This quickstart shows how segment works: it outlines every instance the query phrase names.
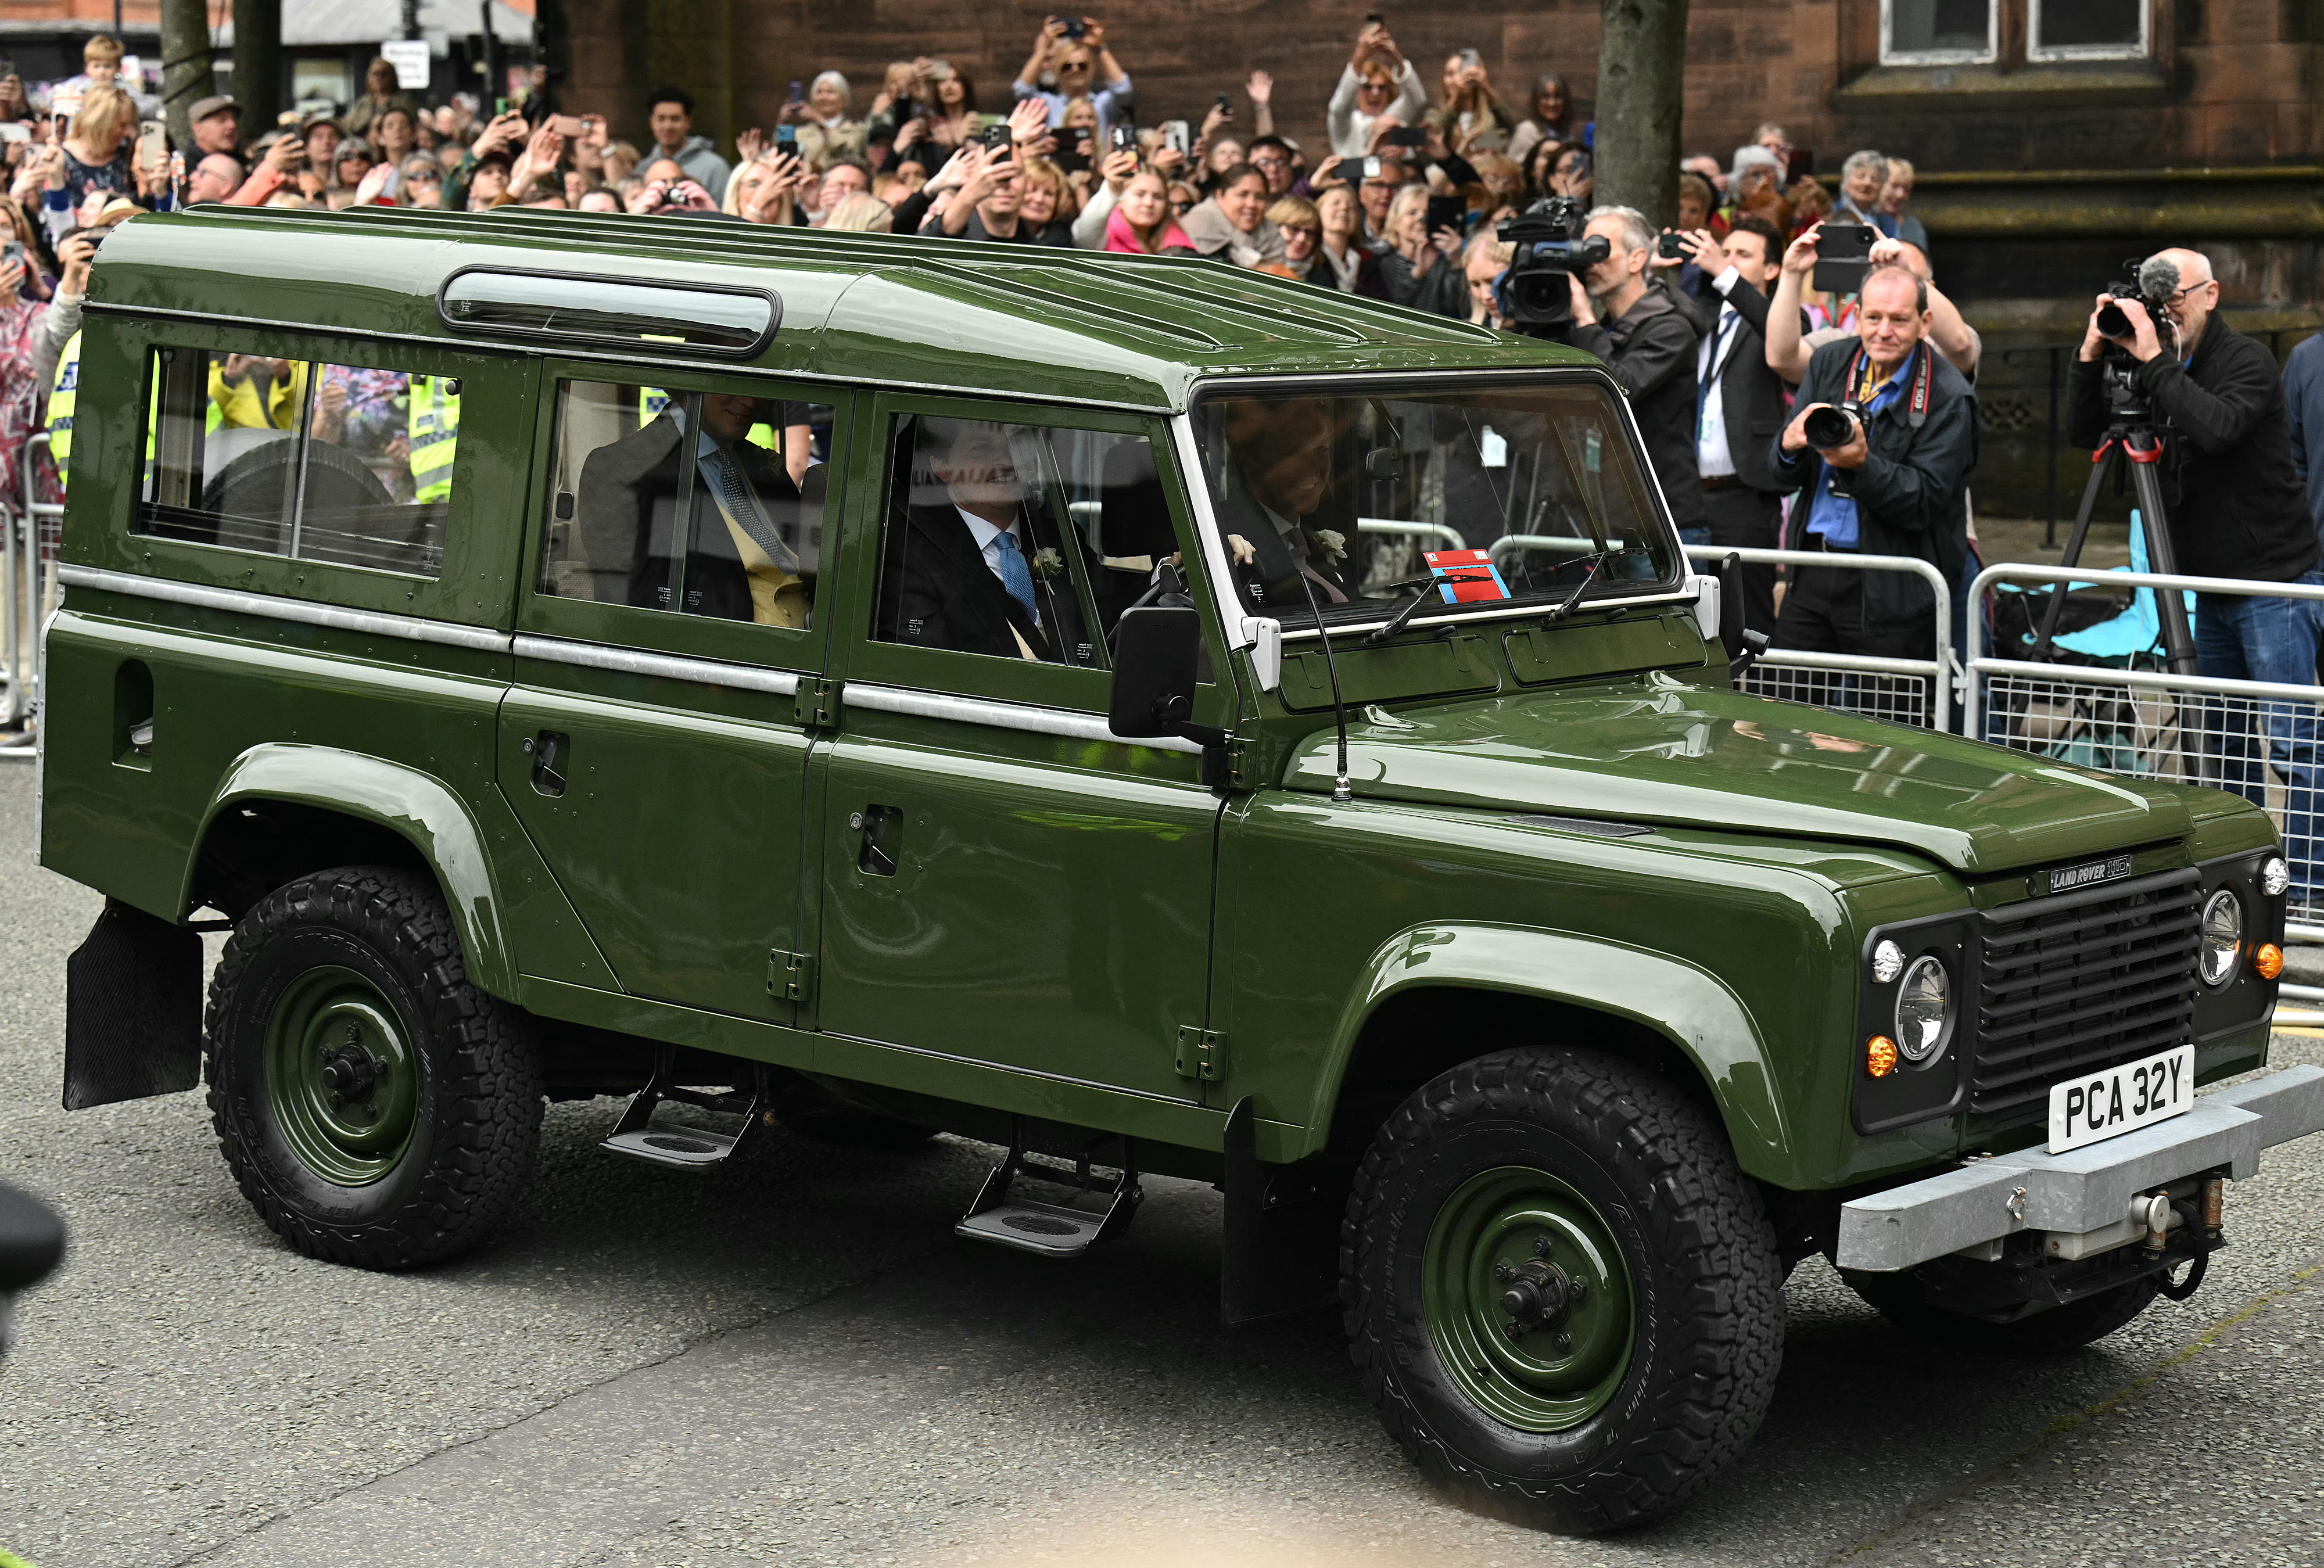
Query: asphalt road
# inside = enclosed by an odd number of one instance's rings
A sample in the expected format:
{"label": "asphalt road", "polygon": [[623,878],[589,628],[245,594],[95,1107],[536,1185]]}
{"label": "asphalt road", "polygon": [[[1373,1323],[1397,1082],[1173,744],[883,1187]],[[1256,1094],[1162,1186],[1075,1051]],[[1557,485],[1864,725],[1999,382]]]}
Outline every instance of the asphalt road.
{"label": "asphalt road", "polygon": [[[95,897],[30,865],[30,769],[0,771],[0,1171],[65,1211],[75,1247],[60,1276],[23,1302],[20,1352],[0,1367],[0,1545],[46,1568],[566,1565],[684,1568],[884,1563],[1298,1565],[2070,1564],[2310,1563],[2324,1545],[2324,1139],[2279,1150],[2227,1202],[2231,1241],[2193,1302],[2160,1305],[2100,1347],[2036,1367],[1941,1355],[1887,1329],[1815,1262],[1792,1279],[1786,1360],[1773,1410],[1750,1453],[1695,1509],[1662,1526],[1605,1541],[1563,1542],[1468,1516],[1437,1500],[1381,1437],[1327,1317],[1229,1333],[1214,1323],[1216,1195],[1193,1184],[1156,1181],[1134,1231],[1111,1251],[1067,1266],[958,1242],[949,1234],[990,1154],[949,1139],[902,1158],[782,1144],[750,1168],[701,1178],[608,1159],[595,1148],[618,1109],[607,1101],[551,1110],[540,1181],[501,1241],[452,1268],[391,1277],[303,1260],[267,1233],[233,1189],[195,1093],[67,1115],[57,1109],[64,959],[96,914]],[[2324,1040],[2282,1035],[2277,1061],[2319,1059]]]}

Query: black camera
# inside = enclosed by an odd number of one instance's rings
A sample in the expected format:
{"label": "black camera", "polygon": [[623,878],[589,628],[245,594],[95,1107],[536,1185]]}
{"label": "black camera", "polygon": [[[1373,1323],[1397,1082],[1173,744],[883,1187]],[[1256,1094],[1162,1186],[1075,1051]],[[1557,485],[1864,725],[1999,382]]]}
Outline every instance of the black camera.
{"label": "black camera", "polygon": [[1610,244],[1603,235],[1581,237],[1587,216],[1579,200],[1553,196],[1538,201],[1520,215],[1501,221],[1495,231],[1499,241],[1516,247],[1511,264],[1494,286],[1499,313],[1518,327],[1562,327],[1572,321],[1571,274],[1610,256]]}
{"label": "black camera", "polygon": [[[1812,409],[1803,419],[1801,431],[1810,446],[1822,452],[1848,447],[1864,420],[1864,408],[1852,401],[1835,405],[1826,405]],[[1831,466],[1831,493],[1842,498],[1849,494],[1849,481],[1853,477],[1852,471]]]}
{"label": "black camera", "polygon": [[2135,328],[2118,301],[2137,301],[2144,309],[2160,339],[2169,346],[2177,342],[2178,327],[2165,312],[2181,291],[2177,268],[2165,258],[2126,261],[2124,276],[2101,291],[2106,300],[2095,315],[2098,330],[2107,341],[2100,357],[2099,371],[2110,410],[2117,418],[2144,419],[2151,416],[2144,389],[2137,376],[2137,363],[2120,341],[2134,338]]}
{"label": "black camera", "polygon": [[[2146,273],[2151,270],[2135,259],[2126,264],[2125,277],[2106,286],[2101,291],[2107,302],[2098,309],[2096,324],[2100,334],[2109,339],[2129,339],[2135,336],[2134,325],[2116,301],[2135,301],[2142,305],[2160,335],[2171,328],[2165,311],[2178,288],[2175,269],[2170,269],[2169,287],[2150,291]],[[2159,284],[2165,281],[2158,277],[2152,281]]]}
{"label": "black camera", "polygon": [[1062,33],[1065,39],[1071,42],[1079,42],[1086,36],[1086,21],[1077,17],[1057,17],[1052,19],[1063,23]]}

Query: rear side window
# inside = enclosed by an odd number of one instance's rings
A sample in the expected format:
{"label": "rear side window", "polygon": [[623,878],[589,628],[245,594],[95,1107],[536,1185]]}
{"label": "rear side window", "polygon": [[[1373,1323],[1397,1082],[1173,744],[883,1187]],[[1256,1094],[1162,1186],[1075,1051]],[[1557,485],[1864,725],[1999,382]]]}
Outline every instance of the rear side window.
{"label": "rear side window", "polygon": [[458,380],[374,367],[181,348],[160,348],[152,355],[143,484],[134,531],[152,537],[427,578],[438,576],[455,478],[460,389]]}

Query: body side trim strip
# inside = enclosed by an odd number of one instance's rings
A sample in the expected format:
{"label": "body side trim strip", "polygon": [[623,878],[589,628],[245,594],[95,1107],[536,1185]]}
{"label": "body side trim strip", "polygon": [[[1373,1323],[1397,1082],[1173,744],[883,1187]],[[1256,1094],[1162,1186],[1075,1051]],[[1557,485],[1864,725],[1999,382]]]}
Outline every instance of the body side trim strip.
{"label": "body side trim strip", "polygon": [[1171,737],[1130,740],[1112,733],[1103,719],[1089,715],[1052,708],[848,681],[844,689],[844,704],[847,707],[954,721],[1044,734],[1198,755],[1204,748],[1192,742]]}
{"label": "body side trim strip", "polygon": [[59,569],[59,578],[67,587],[87,587],[94,590],[367,634],[494,652],[508,652],[512,640],[508,633],[475,626],[341,606],[63,563]]}
{"label": "body side trim strip", "polygon": [[578,667],[668,678],[788,696],[798,693],[798,674],[722,661],[663,654],[629,648],[521,633],[513,638],[513,650],[518,657]]}

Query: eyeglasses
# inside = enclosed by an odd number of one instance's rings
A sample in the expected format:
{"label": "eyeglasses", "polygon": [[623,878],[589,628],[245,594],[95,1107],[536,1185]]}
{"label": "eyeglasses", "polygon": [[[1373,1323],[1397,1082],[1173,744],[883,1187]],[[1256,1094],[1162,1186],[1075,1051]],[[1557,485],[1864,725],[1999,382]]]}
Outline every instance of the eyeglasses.
{"label": "eyeglasses", "polygon": [[1260,154],[1252,156],[1250,160],[1253,166],[1263,169],[1280,169],[1288,167],[1288,160],[1279,154]]}

